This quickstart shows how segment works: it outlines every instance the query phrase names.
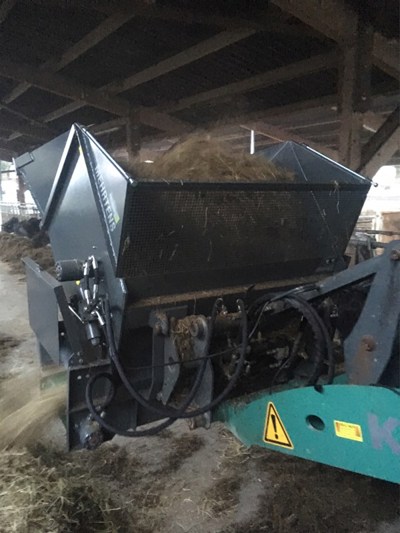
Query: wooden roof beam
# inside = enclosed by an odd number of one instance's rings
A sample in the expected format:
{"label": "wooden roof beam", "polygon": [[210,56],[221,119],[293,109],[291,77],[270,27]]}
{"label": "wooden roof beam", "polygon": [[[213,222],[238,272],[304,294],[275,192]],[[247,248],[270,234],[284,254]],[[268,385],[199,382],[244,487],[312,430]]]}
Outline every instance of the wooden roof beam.
{"label": "wooden roof beam", "polygon": [[7,161],[11,162],[14,157],[16,157],[17,154],[12,150],[6,147],[0,146],[0,160]]}
{"label": "wooden roof beam", "polygon": [[324,154],[332,159],[337,160],[337,152],[335,152],[318,143],[312,142],[304,138],[282,128],[261,122],[255,122],[243,125],[241,127],[248,130],[254,130],[258,134],[268,137],[276,141],[285,141],[289,140],[308,145],[312,148]]}
{"label": "wooden roof beam", "polygon": [[3,113],[0,119],[2,129],[10,132],[11,133],[18,132],[19,136],[26,136],[30,137],[35,138],[41,141],[47,141],[54,137],[58,133],[54,133],[42,127],[39,127],[34,124],[30,124],[25,121],[21,120],[19,117],[13,116],[13,118],[5,118]]}
{"label": "wooden roof beam", "polygon": [[[108,17],[95,28],[87,34],[63,53],[60,58],[50,59],[41,65],[40,69],[52,73],[59,71],[85,53],[118,29],[134,17],[137,13],[132,9],[122,9]],[[26,82],[22,82],[15,87],[10,93],[3,98],[3,102],[10,103],[27,91],[32,86]],[[0,13],[0,21],[1,19],[1,11]]]}
{"label": "wooden roof beam", "polygon": [[[231,32],[222,32],[160,62],[139,72],[132,75],[121,81],[107,84],[100,89],[109,93],[115,95],[138,86],[149,81],[197,60],[241,40],[246,38],[255,33],[254,30],[238,30]],[[85,105],[83,102],[72,102],[45,115],[40,119],[44,122],[50,122],[76,111]]]}
{"label": "wooden roof beam", "polygon": [[[4,59],[0,59],[0,76],[28,83],[45,91],[56,94],[75,101],[85,105],[89,105],[106,111],[115,115],[125,117],[129,116],[133,110],[129,102],[116,96],[111,96],[103,91],[92,88],[69,79],[57,74],[41,71],[32,66],[17,63]],[[161,130],[176,133],[185,133],[192,127],[180,120],[166,115],[156,110],[140,108],[140,117],[144,124],[148,124]],[[74,102],[70,105],[73,107],[76,102]],[[18,137],[15,133],[13,139]]]}
{"label": "wooden roof beam", "polygon": [[17,63],[1,58],[0,61],[0,76],[18,81],[27,83],[48,92],[73,100],[77,100],[92,106],[120,116],[125,116],[129,114],[130,104],[124,100],[115,97],[111,97],[105,93],[69,79],[63,76],[40,70],[33,66]]}
{"label": "wooden roof beam", "polygon": [[371,177],[379,170],[380,166],[384,165],[400,147],[400,106],[398,106],[388,117],[377,131],[363,147],[361,157],[361,163],[357,171]]}
{"label": "wooden roof beam", "polygon": [[[355,11],[341,0],[325,0],[322,4],[320,0],[303,0],[300,2],[295,2],[291,0],[271,0],[271,3],[275,5],[284,11],[289,13],[326,36],[343,46],[355,39],[355,34],[357,30],[357,20],[358,16]],[[372,59],[375,65],[396,79],[400,79],[399,45],[400,46],[399,40],[394,40],[390,41],[377,32],[374,35]]]}
{"label": "wooden roof beam", "polygon": [[168,104],[159,108],[161,110],[168,113],[173,113],[201,103],[207,102],[218,99],[230,97],[263,88],[271,86],[316,72],[337,66],[337,53],[330,53],[318,55],[301,61],[293,63],[247,78],[243,80],[218,87],[218,88],[196,94],[192,96],[182,99],[175,103]]}
{"label": "wooden roof beam", "polygon": [[257,32],[253,29],[240,29],[232,31],[225,31],[218,34],[186,49],[141,71],[130,76],[121,81],[112,83],[103,88],[112,94],[117,94],[134,88],[138,86],[182,67],[204,57],[229,46],[239,41],[243,40]]}
{"label": "wooden roof beam", "polygon": [[5,22],[9,14],[9,13],[14,6],[16,4],[17,0],[2,0],[0,3],[0,25]]}
{"label": "wooden roof beam", "polygon": [[374,64],[384,72],[394,78],[400,81],[400,45],[398,40],[389,40],[375,31],[373,39],[373,44],[372,59]]}

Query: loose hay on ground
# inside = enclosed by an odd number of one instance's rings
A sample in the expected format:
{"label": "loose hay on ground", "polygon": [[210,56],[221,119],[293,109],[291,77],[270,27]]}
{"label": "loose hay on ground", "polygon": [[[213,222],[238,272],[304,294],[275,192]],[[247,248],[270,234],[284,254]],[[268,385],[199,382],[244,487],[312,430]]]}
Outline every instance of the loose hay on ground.
{"label": "loose hay on ground", "polygon": [[20,344],[20,340],[17,339],[8,335],[3,335],[5,334],[0,333],[0,357],[4,355],[7,355],[10,351],[12,349],[16,347]]}
{"label": "loose hay on ground", "polygon": [[106,532],[129,531],[146,531],[146,529],[134,528],[129,515],[117,505],[111,496],[108,485],[98,481],[85,466],[84,462],[75,455],[68,456],[59,454],[55,456],[49,454],[47,458],[45,448],[38,453],[26,449],[21,451],[11,450],[0,453],[0,526],[2,531],[22,533],[26,532],[33,533],[47,531],[57,533],[85,531],[102,531]]}
{"label": "loose hay on ground", "polygon": [[[232,453],[236,445],[228,442],[227,451],[222,459],[221,468],[213,486],[207,495],[214,500],[214,512],[222,512],[231,517],[231,524],[219,531],[219,533],[240,533],[269,531],[271,533],[362,533],[375,530],[380,521],[400,519],[400,491],[397,485],[312,462],[256,447],[248,449],[236,443],[237,453]],[[258,511],[254,513],[250,520],[238,523],[234,521],[232,513],[239,502],[239,494],[247,480],[249,472],[256,472],[261,477],[265,474],[270,483],[264,484],[264,491],[258,497]],[[235,441],[234,437],[225,437],[231,439]]]}
{"label": "loose hay on ground", "polygon": [[180,468],[181,465],[195,453],[201,449],[205,444],[204,438],[196,434],[184,434],[179,437],[174,437],[170,439],[169,446],[170,450],[163,464],[163,474],[172,473]]}
{"label": "loose hay on ground", "polygon": [[36,248],[28,238],[2,232],[0,232],[0,259],[9,265],[12,269],[13,273],[22,274],[25,272],[24,266],[22,262],[22,257],[31,257],[34,261],[38,263],[41,268],[46,271],[53,272],[54,266],[54,260],[52,254],[51,248],[48,246]]}

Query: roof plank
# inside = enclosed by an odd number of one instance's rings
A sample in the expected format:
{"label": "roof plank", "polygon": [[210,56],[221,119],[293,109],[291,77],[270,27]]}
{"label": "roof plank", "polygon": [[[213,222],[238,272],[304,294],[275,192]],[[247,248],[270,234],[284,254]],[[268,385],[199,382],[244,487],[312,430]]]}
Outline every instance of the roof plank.
{"label": "roof plank", "polygon": [[[40,69],[54,73],[59,71],[85,53],[118,29],[134,17],[137,13],[136,11],[123,9],[115,13],[108,17],[81,39],[65,51],[60,58],[52,58],[41,65]],[[28,83],[22,82],[3,98],[4,103],[10,103],[27,91],[32,86]],[[0,22],[1,20],[1,11],[0,13]]]}
{"label": "roof plank", "polygon": [[305,139],[302,137],[284,129],[264,122],[255,122],[250,124],[242,125],[241,127],[248,130],[253,130],[257,133],[278,141],[282,141],[291,140],[300,143],[305,144],[329,157],[334,160],[337,160],[337,152],[329,149],[322,145]]}
{"label": "roof plank", "polygon": [[45,91],[59,95],[72,100],[76,100],[117,115],[125,116],[129,114],[130,106],[128,102],[117,97],[111,97],[107,94],[69,79],[63,76],[46,71],[39,70],[33,66],[18,63],[2,58],[0,60],[0,76],[22,82],[28,83]]}
{"label": "roof plank", "polygon": [[[321,0],[303,0],[300,2],[294,2],[291,0],[271,0],[272,3],[284,11],[294,16],[306,24],[312,27],[342,45],[354,40],[358,14],[341,0],[326,0],[321,4]],[[377,32],[375,32],[373,46],[373,62],[379,68],[396,79],[400,78],[399,48],[400,44],[399,40],[394,40],[390,41]]]}
{"label": "roof plank", "polygon": [[145,69],[128,77],[120,82],[114,82],[105,87],[111,94],[117,94],[129,90],[193,62],[239,41],[243,40],[257,32],[251,29],[243,29],[232,31],[224,31],[207,39]]}
{"label": "roof plank", "polygon": [[221,98],[228,97],[271,86],[316,72],[337,66],[337,52],[319,55],[283,66],[245,79],[240,81],[221,86],[211,90],[202,92],[182,99],[174,103],[159,108],[168,113],[173,113],[198,104]]}
{"label": "roof plank", "polygon": [[[255,33],[255,30],[247,30],[249,29],[226,32],[222,32],[160,62],[120,81],[105,85],[100,89],[114,95],[137,86],[183,66],[193,62],[214,52],[246,38]],[[86,103],[77,101],[66,105],[42,117],[43,122],[50,122],[62,117],[83,107]]]}
{"label": "roof plank", "polygon": [[16,4],[17,0],[3,0],[0,4],[0,24],[4,23],[7,18],[9,13],[14,6]]}
{"label": "roof plank", "polygon": [[374,64],[387,74],[400,81],[400,46],[398,40],[389,40],[380,34],[375,32],[373,39],[373,60]]}

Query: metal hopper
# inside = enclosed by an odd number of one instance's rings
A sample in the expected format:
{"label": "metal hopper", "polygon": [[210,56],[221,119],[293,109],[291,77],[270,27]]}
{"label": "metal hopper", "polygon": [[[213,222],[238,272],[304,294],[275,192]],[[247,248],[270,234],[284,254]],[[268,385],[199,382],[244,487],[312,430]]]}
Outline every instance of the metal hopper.
{"label": "metal hopper", "polygon": [[[74,125],[67,139],[62,136],[27,156],[17,159],[16,164],[42,210],[44,227],[48,229],[56,261],[73,257],[85,258],[95,246],[100,258],[110,263],[114,275],[125,280],[134,298],[244,284],[253,284],[261,281],[332,272],[344,266],[342,257],[370,186],[370,181],[332,161],[311,149],[295,143],[282,143],[262,152],[268,159],[291,170],[295,176],[293,183],[248,183],[146,182],[129,175],[115,162],[90,134],[78,125]],[[58,147],[65,142],[64,152],[58,167],[42,163],[42,154]]]}

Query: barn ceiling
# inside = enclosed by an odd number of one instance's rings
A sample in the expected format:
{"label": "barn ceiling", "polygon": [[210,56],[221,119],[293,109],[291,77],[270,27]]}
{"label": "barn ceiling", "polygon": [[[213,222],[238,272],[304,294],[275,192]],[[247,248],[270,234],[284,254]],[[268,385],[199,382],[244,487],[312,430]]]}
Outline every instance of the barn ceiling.
{"label": "barn ceiling", "polygon": [[[397,0],[366,1],[356,0],[307,0],[300,2],[285,0],[197,0],[143,0],[139,1],[85,0],[0,0],[0,157],[6,159],[30,149],[63,132],[75,121],[90,127],[109,149],[128,154],[140,146],[146,151],[165,149],[179,137],[199,128],[211,128],[237,148],[248,147],[250,129],[256,130],[256,148],[288,137],[305,142],[336,158],[342,154],[346,135],[343,114],[346,107],[362,122],[358,134],[361,150],[366,150],[372,138],[395,111],[399,100],[399,32]],[[349,97],[347,87],[357,88],[359,84],[352,78],[351,51],[356,51],[355,64],[359,66],[362,91]],[[385,137],[398,131],[398,123],[393,119]],[[392,160],[397,158],[395,145]]]}

